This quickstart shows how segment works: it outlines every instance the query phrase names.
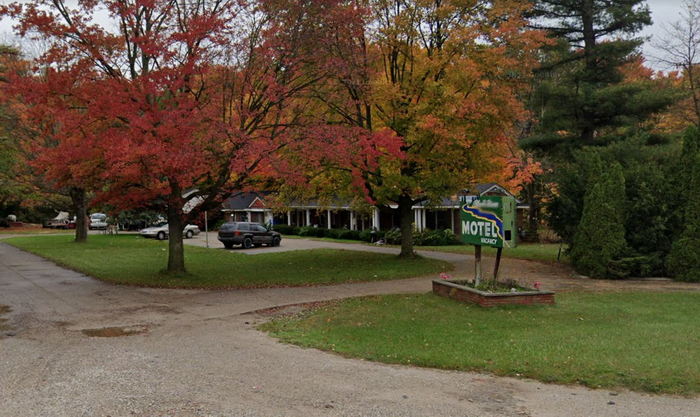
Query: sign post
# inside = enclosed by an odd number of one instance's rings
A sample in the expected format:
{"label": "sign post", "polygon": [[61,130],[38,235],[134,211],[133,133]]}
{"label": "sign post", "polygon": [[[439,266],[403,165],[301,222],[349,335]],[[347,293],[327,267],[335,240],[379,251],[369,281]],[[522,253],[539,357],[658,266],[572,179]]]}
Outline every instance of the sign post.
{"label": "sign post", "polygon": [[515,206],[515,199],[510,196],[483,196],[479,197],[463,198],[461,209],[461,240],[466,243],[475,245],[475,286],[480,283],[482,278],[481,257],[481,246],[488,246],[497,248],[497,254],[493,280],[497,281],[503,247],[516,247]]}

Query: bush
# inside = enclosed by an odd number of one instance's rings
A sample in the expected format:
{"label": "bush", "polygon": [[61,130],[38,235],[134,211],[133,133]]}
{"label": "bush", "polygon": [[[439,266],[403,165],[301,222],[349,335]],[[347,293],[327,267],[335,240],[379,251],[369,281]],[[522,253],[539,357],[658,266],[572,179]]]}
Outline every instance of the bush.
{"label": "bush", "polygon": [[358,240],[360,240],[360,235],[359,237],[360,232],[356,230],[349,230],[351,231],[347,231],[347,239]]}
{"label": "bush", "polygon": [[332,238],[335,239],[342,239],[341,235],[344,230],[345,229],[327,229],[326,232],[326,237]]}
{"label": "bush", "polygon": [[315,236],[315,228],[307,226],[306,226],[299,228],[298,235],[301,236],[307,237],[311,237]]}
{"label": "bush", "polygon": [[377,241],[384,238],[385,234],[384,232],[378,231],[366,230],[362,230],[364,231],[359,232],[359,240],[367,242]]}
{"label": "bush", "polygon": [[456,244],[460,243],[453,232],[449,229],[439,230],[432,230],[426,229],[420,232],[414,232],[414,244],[417,246],[442,246]]}
{"label": "bush", "polygon": [[[650,146],[646,137],[631,138],[606,146],[586,148],[574,153],[574,160],[555,169],[553,180],[557,183],[557,192],[547,207],[549,226],[575,251],[574,239],[582,222],[583,210],[586,196],[598,182],[606,167],[618,162],[622,165],[624,180],[624,195],[618,195],[614,198],[624,205],[624,215],[625,244],[628,249],[627,253],[617,255],[615,259],[623,262],[608,264],[611,276],[626,275],[629,270],[649,271],[657,269],[657,257],[664,259],[664,266],[673,243],[679,236],[671,231],[682,231],[687,223],[683,219],[687,197],[683,190],[688,188],[688,177],[694,165],[688,157],[700,149],[700,132],[695,127],[687,130],[684,136],[682,152],[677,142]],[[650,275],[668,275],[665,267]],[[623,258],[641,258],[636,260]]]}
{"label": "bush", "polygon": [[627,257],[610,261],[608,265],[608,273],[610,277],[623,279],[630,277],[642,277],[663,276],[665,272],[664,261],[662,251],[657,253],[648,255]]}
{"label": "bush", "polygon": [[610,262],[620,257],[626,248],[623,209],[625,190],[625,184],[621,166],[615,162],[608,170],[601,175],[598,182],[586,193],[581,221],[574,236],[574,244],[571,251],[572,263],[577,271],[595,278],[603,278],[611,276],[609,269]]}
{"label": "bush", "polygon": [[677,280],[691,282],[700,282],[700,238],[685,237],[678,240],[674,243],[670,254],[667,259],[667,267],[672,276]]}
{"label": "bush", "polygon": [[350,240],[359,240],[359,232],[357,231],[346,229],[331,229],[327,231],[327,236],[335,239]]}
{"label": "bush", "polygon": [[401,242],[401,230],[398,228],[393,228],[391,229],[385,233],[384,238],[385,242],[389,244],[400,244]]}
{"label": "bush", "polygon": [[684,228],[681,236],[677,241],[673,243],[667,262],[669,272],[678,280],[685,281],[700,282],[700,151],[696,156],[691,178],[687,193],[687,197],[685,211],[683,220]]}
{"label": "bush", "polygon": [[[425,229],[422,231],[413,231],[413,244],[416,246],[440,246],[451,245],[460,243],[455,234],[450,229],[436,230]],[[401,244],[401,231],[397,228],[393,228],[385,233],[384,240],[390,244]]]}
{"label": "bush", "polygon": [[298,235],[300,230],[300,228],[296,226],[280,224],[273,226],[273,230],[277,231],[282,234],[287,235]]}

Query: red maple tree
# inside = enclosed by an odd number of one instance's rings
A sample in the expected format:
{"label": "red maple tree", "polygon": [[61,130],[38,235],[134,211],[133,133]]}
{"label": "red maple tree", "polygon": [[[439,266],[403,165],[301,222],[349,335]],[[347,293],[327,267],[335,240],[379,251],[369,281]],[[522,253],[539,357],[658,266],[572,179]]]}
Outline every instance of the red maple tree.
{"label": "red maple tree", "polygon": [[[66,129],[66,138],[56,152],[46,156],[46,165],[56,166],[61,163],[61,155],[72,149],[85,164],[100,167],[100,172],[77,170],[59,180],[64,183],[99,179],[101,186],[96,198],[120,208],[159,207],[167,212],[170,239],[167,271],[177,273],[184,272],[183,226],[188,219],[197,215],[197,209],[184,213],[189,201],[199,201],[198,210],[210,208],[229,191],[270,172],[270,157],[277,150],[283,148],[296,122],[298,105],[289,102],[314,79],[309,72],[302,71],[306,61],[302,49],[309,44],[309,30],[300,19],[303,9],[295,15],[276,14],[275,1],[252,3],[229,0],[197,0],[185,2],[170,0],[101,0],[80,2],[72,9],[62,0],[33,0],[23,5],[17,3],[3,7],[2,11],[18,20],[17,30],[22,36],[36,34],[48,40],[49,47],[39,60],[60,75],[87,74],[79,92],[71,91],[67,96],[46,86],[37,92],[52,104],[58,96],[65,101],[80,101],[80,109],[57,107],[55,125]],[[68,113],[84,124],[99,127],[95,134],[67,139],[75,124],[61,124]],[[106,11],[115,31],[91,18],[100,10]],[[16,93],[27,95],[31,82],[17,82]]]}

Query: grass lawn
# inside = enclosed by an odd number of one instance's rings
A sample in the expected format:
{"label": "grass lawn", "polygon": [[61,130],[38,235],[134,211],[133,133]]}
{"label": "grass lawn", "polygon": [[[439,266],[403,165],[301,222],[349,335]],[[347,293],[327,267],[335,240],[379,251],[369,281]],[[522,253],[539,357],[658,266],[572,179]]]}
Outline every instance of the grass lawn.
{"label": "grass lawn", "polygon": [[254,256],[218,249],[210,249],[186,246],[185,252],[188,274],[177,278],[160,273],[167,263],[167,242],[146,239],[131,235],[91,235],[85,244],[73,243],[73,236],[16,237],[2,241],[52,260],[59,264],[102,280],[119,284],[175,288],[243,288],[277,286],[298,286],[395,279],[434,274],[453,269],[450,263],[425,258],[402,260],[395,256],[365,252],[324,249],[263,254]]}
{"label": "grass lawn", "polygon": [[[557,256],[559,252],[560,244],[546,244],[529,243],[525,244],[520,244],[514,248],[503,248],[502,257],[530,260],[545,262],[557,262]],[[444,252],[474,254],[474,247],[471,245],[450,245],[446,246],[417,246],[416,250],[424,250]],[[489,256],[496,256],[496,249],[484,246],[482,249],[483,254]],[[562,247],[562,252],[560,262],[564,263],[568,263],[568,256],[564,254],[566,247]]]}
{"label": "grass lawn", "polygon": [[[504,248],[502,255],[503,257],[538,261],[543,262],[557,262],[557,257],[560,248],[560,244],[549,244],[527,243],[525,244],[520,244],[514,248]],[[421,250],[465,254],[474,254],[474,246],[470,245],[448,245],[444,246],[414,246],[414,250]],[[284,239],[306,239],[338,243],[361,244],[371,245],[370,243],[354,240],[337,239],[333,238],[305,237],[294,235],[284,235]],[[482,249],[482,253],[487,256],[496,256],[496,248],[484,246]],[[568,263],[568,256],[564,253],[566,248],[561,246],[561,252],[560,262],[564,263]],[[386,247],[400,247],[397,245],[386,245]]]}
{"label": "grass lawn", "polygon": [[383,362],[449,369],[486,371],[499,375],[522,376],[550,382],[611,388],[624,387],[639,391],[688,395],[700,393],[700,333],[697,322],[700,312],[700,293],[622,293],[601,294],[583,293],[558,294],[555,306],[517,306],[488,309],[462,304],[430,294],[356,298],[330,304],[295,317],[280,318],[260,326],[285,342],[337,352],[343,355]]}

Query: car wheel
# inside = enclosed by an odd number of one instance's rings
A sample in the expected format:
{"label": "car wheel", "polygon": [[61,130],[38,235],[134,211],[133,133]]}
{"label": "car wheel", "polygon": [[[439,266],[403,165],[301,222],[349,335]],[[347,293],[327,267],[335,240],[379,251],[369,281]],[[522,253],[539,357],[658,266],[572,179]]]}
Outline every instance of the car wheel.
{"label": "car wheel", "polygon": [[280,245],[281,241],[280,237],[276,237],[278,236],[274,237],[273,236],[272,245],[273,246],[275,246],[276,247]]}
{"label": "car wheel", "polygon": [[248,249],[252,247],[253,246],[253,242],[251,238],[247,237],[245,239],[244,237],[242,244],[243,248]]}
{"label": "car wheel", "polygon": [[224,243],[224,247],[227,249],[232,249],[233,247],[233,243],[227,242],[228,243]]}
{"label": "car wheel", "polygon": [[193,232],[190,230],[189,230],[185,233],[185,237],[189,239],[193,237]]}
{"label": "car wheel", "polygon": [[165,233],[161,231],[162,232],[158,232],[156,237],[158,241],[159,240],[165,240]]}

